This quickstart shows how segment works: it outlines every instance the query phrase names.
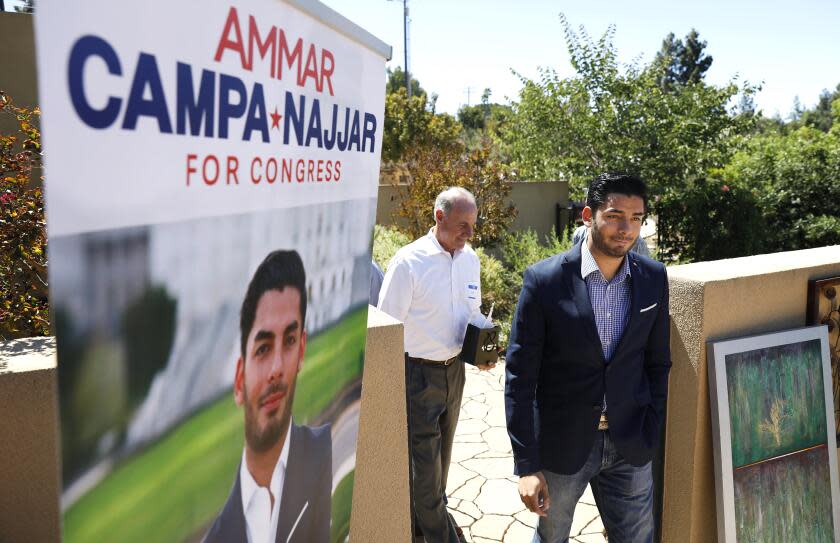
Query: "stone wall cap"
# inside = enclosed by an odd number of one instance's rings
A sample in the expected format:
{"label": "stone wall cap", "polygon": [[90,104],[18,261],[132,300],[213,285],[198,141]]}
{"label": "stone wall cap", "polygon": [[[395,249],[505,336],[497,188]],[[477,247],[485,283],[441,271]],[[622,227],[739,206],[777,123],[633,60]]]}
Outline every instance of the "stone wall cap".
{"label": "stone wall cap", "polygon": [[55,337],[31,337],[8,341],[0,342],[0,379],[4,374],[55,369],[56,365]]}
{"label": "stone wall cap", "polygon": [[402,327],[403,323],[384,312],[379,310],[370,304],[369,308],[368,319],[368,324],[367,322],[368,329],[375,328],[393,326],[398,326]]}
{"label": "stone wall cap", "polygon": [[680,279],[704,283],[713,282],[745,277],[750,277],[797,270],[835,264],[840,264],[840,245],[817,248],[783,252],[688,264],[668,266],[669,279]]}

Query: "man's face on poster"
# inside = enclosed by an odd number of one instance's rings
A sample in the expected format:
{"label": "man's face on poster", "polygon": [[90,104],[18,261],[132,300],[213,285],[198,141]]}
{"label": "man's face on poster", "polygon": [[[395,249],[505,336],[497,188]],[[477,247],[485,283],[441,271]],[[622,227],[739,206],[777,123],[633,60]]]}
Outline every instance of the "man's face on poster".
{"label": "man's face on poster", "polygon": [[247,446],[255,452],[263,452],[278,444],[289,426],[297,375],[303,363],[306,340],[300,309],[301,295],[297,288],[287,286],[281,290],[273,289],[262,294],[257,305],[254,322],[248,336],[244,360],[241,356],[237,362],[234,391],[237,404],[244,407],[245,417],[245,434]]}

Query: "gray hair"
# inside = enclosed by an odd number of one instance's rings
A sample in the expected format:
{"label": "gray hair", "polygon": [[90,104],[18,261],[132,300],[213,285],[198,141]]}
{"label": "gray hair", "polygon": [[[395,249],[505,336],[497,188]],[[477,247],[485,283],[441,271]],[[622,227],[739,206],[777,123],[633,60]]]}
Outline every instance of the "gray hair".
{"label": "gray hair", "polygon": [[440,193],[435,200],[434,209],[434,216],[439,209],[443,211],[444,216],[448,215],[454,204],[457,200],[462,199],[477,207],[475,198],[471,192],[461,187],[449,187]]}

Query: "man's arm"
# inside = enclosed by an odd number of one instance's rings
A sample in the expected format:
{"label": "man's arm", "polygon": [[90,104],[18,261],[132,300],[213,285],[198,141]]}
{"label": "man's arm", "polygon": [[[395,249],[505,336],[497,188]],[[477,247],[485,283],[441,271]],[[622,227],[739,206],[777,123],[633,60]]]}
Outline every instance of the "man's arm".
{"label": "man's arm", "polygon": [[537,383],[542,358],[545,335],[545,320],[538,296],[536,279],[532,270],[528,268],[524,275],[522,288],[513,321],[506,359],[505,405],[508,432],[512,443],[515,465],[515,474],[520,475],[531,474],[541,469],[533,415]]}
{"label": "man's arm", "polygon": [[408,263],[398,257],[394,257],[389,265],[380,290],[378,308],[401,322],[405,322],[411,303],[413,287]]}
{"label": "man's arm", "polygon": [[653,325],[645,350],[644,368],[647,375],[653,405],[660,426],[664,421],[664,413],[667,395],[668,375],[671,365],[670,340],[669,299],[669,288],[667,271],[662,269],[662,278],[664,282],[662,296],[658,303],[656,320]]}

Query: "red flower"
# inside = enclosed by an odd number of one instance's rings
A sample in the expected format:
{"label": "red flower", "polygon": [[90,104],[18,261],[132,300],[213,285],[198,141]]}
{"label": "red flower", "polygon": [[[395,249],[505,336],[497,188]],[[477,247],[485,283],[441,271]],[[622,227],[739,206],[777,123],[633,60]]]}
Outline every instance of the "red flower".
{"label": "red flower", "polygon": [[723,185],[721,188],[721,190],[725,192],[729,192],[730,191],[730,187],[727,185]]}
{"label": "red flower", "polygon": [[1,195],[0,196],[0,203],[7,204],[15,200],[16,196],[12,193],[8,192]]}

